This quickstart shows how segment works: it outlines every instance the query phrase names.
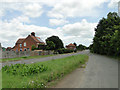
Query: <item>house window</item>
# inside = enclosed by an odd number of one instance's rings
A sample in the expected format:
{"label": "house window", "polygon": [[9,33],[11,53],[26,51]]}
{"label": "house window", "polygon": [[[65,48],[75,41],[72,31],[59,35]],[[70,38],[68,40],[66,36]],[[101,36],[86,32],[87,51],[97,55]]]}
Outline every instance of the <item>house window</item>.
{"label": "house window", "polygon": [[26,42],[24,42],[24,46],[26,46]]}
{"label": "house window", "polygon": [[29,50],[29,48],[26,49]]}
{"label": "house window", "polygon": [[20,47],[22,47],[22,44],[20,44]]}

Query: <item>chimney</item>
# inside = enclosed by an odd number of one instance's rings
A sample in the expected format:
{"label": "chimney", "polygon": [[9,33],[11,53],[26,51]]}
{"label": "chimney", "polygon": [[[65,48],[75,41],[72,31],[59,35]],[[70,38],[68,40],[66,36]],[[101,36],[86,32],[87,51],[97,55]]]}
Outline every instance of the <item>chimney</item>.
{"label": "chimney", "polygon": [[30,34],[35,37],[35,33],[33,32]]}

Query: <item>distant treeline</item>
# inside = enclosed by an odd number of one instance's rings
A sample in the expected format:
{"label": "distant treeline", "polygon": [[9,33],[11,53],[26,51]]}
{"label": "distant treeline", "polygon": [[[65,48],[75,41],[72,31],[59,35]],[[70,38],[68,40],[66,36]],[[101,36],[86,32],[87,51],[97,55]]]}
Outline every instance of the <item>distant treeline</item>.
{"label": "distant treeline", "polygon": [[91,51],[91,52],[100,54],[109,55],[116,56],[120,56],[120,18],[117,14],[116,12],[111,13],[111,11],[107,16],[107,18],[102,18],[99,22],[95,30],[95,35],[93,40],[93,44],[89,46],[91,47],[89,47]]}
{"label": "distant treeline", "polygon": [[80,44],[77,46],[76,45],[76,49],[79,51],[83,51],[82,50],[90,49],[84,45]]}

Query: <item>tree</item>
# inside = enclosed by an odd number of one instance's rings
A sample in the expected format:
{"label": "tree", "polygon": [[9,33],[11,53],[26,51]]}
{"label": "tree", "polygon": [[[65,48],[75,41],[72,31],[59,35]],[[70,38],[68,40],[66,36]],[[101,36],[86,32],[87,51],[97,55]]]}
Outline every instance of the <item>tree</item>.
{"label": "tree", "polygon": [[111,55],[118,55],[120,50],[119,45],[120,47],[120,38],[119,40],[120,36],[119,38],[120,26],[120,17],[116,14],[118,13],[112,12],[114,13],[109,12],[111,13],[108,13],[107,18],[102,18],[99,22],[96,29],[95,30],[95,35],[93,39],[93,43],[92,48],[90,48],[92,52],[100,54]]}
{"label": "tree", "polygon": [[78,47],[77,45],[77,50],[80,50],[81,51],[86,49],[87,47],[81,44],[80,43]]}
{"label": "tree", "polygon": [[39,51],[40,50],[45,50],[46,49],[46,45],[40,44],[38,46]]}
{"label": "tree", "polygon": [[57,36],[50,36],[52,37],[48,37],[46,40],[46,42],[51,41],[55,44],[55,46],[54,50],[61,49],[59,48],[64,48],[62,40]]}
{"label": "tree", "polygon": [[89,49],[92,53],[93,51],[93,44],[90,44],[89,47]]}
{"label": "tree", "polygon": [[55,49],[55,45],[54,42],[50,41],[45,42],[47,43],[46,49],[49,50],[54,50]]}

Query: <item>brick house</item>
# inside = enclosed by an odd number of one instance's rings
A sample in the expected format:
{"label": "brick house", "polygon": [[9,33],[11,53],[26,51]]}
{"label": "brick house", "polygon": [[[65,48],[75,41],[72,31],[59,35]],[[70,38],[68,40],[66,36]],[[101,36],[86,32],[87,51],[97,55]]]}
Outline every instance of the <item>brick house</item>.
{"label": "brick house", "polygon": [[30,36],[29,34],[26,38],[22,38],[18,39],[14,47],[13,48],[14,51],[23,51],[30,50],[30,52],[33,45],[37,47],[38,47],[39,43],[40,44],[46,45],[45,44],[40,38],[41,37],[36,37],[34,32],[32,32]]}
{"label": "brick house", "polygon": [[66,46],[66,48],[72,50],[76,50],[76,46],[74,44],[70,43],[70,44]]}

